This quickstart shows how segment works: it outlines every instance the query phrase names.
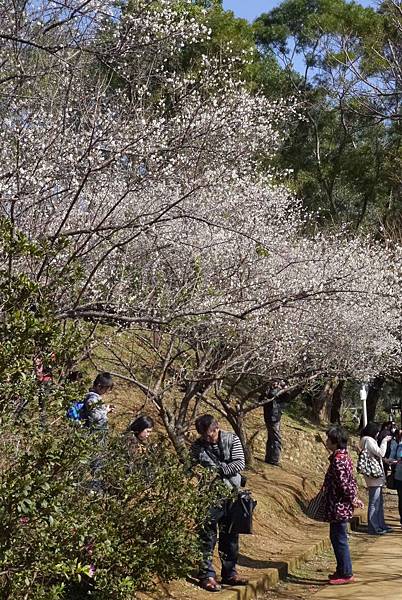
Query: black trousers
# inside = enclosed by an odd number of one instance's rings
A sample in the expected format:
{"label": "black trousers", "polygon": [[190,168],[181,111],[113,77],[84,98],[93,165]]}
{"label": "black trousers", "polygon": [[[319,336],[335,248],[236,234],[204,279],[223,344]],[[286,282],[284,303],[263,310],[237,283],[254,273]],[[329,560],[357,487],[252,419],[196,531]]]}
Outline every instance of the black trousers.
{"label": "black trousers", "polygon": [[395,485],[398,495],[398,507],[400,520],[401,526],[402,524],[402,480],[399,480],[395,479]]}
{"label": "black trousers", "polygon": [[213,567],[212,561],[214,549],[217,542],[219,533],[218,549],[221,562],[221,574],[222,578],[230,578],[236,575],[236,564],[238,559],[239,549],[239,534],[235,533],[229,532],[230,523],[228,517],[228,508],[231,502],[230,500],[224,500],[222,506],[211,508],[208,519],[200,533],[200,538],[203,557],[199,572],[199,578],[204,579],[210,577],[216,577],[216,573]]}
{"label": "black trousers", "polygon": [[278,422],[272,423],[266,422],[267,434],[266,452],[265,457],[265,462],[272,464],[279,464],[282,446],[280,428],[280,421],[276,421]]}

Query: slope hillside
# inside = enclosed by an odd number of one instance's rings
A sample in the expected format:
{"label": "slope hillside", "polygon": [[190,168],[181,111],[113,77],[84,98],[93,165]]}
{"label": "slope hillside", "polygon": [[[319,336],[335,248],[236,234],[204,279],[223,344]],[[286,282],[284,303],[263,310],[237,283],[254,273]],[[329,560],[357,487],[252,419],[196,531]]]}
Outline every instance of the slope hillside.
{"label": "slope hillside", "polygon": [[[328,454],[322,441],[325,437],[324,430],[319,430],[304,419],[295,419],[285,414],[282,421],[283,447],[281,466],[277,467],[265,464],[264,459],[266,435],[261,409],[249,414],[247,425],[252,439],[255,459],[252,467],[247,472],[247,488],[251,489],[258,503],[255,513],[254,526],[254,535],[241,535],[241,547],[239,565],[241,573],[252,579],[258,579],[263,569],[280,566],[282,562],[310,550],[316,544],[328,535],[327,525],[312,521],[303,512],[304,505],[317,491],[322,482],[328,462]],[[151,414],[157,418],[156,412],[151,404],[134,395],[131,390],[117,385],[115,400],[118,409],[114,418],[120,428],[139,412]],[[178,598],[185,600],[210,597],[207,593],[197,587],[194,581],[173,581],[167,588],[159,589],[153,594],[144,595],[143,598]],[[221,427],[231,429],[224,420],[220,418]],[[220,563],[216,555],[217,568]]]}

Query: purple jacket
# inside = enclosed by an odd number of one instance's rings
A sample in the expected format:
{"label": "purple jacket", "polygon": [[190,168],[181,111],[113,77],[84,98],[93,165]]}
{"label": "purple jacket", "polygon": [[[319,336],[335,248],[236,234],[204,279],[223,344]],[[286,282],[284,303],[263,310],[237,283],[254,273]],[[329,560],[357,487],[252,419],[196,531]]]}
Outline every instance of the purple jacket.
{"label": "purple jacket", "polygon": [[352,503],[357,498],[357,485],[353,473],[353,464],[351,459],[348,454],[346,449],[338,449],[332,453],[329,459],[330,463],[324,480],[325,502],[325,517],[327,521],[332,522],[346,521],[350,520],[353,515],[354,508]]}

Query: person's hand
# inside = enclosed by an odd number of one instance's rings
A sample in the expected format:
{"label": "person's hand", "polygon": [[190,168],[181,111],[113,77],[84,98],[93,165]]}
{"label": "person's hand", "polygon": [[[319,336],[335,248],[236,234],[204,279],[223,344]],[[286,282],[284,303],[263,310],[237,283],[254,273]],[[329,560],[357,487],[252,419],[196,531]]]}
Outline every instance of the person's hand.
{"label": "person's hand", "polygon": [[106,405],[106,412],[108,413],[113,412],[115,408],[114,405],[108,404],[110,405]]}
{"label": "person's hand", "polygon": [[364,504],[359,498],[355,498],[352,504],[354,508],[362,509],[364,508]]}
{"label": "person's hand", "polygon": [[388,442],[387,443],[392,440],[392,436],[390,435],[386,435],[384,439]]}

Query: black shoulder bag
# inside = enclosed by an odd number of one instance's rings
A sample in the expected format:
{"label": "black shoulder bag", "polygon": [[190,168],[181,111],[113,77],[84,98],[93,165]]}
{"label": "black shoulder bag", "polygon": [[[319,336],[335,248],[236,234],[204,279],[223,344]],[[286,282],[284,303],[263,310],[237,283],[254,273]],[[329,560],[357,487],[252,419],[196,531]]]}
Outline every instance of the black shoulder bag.
{"label": "black shoulder bag", "polygon": [[253,534],[253,513],[258,501],[253,499],[249,490],[239,490],[237,499],[232,502],[228,510],[229,532],[240,534]]}

